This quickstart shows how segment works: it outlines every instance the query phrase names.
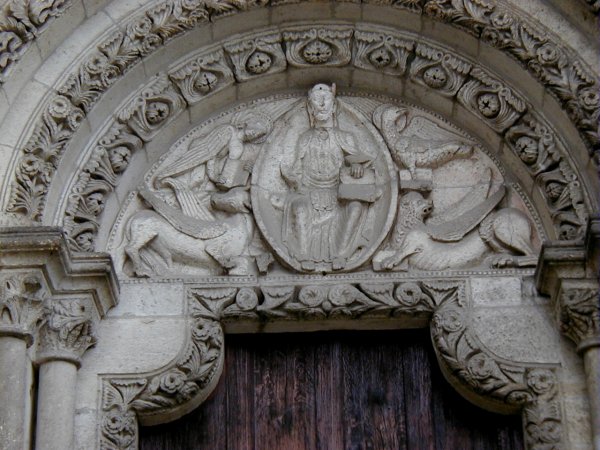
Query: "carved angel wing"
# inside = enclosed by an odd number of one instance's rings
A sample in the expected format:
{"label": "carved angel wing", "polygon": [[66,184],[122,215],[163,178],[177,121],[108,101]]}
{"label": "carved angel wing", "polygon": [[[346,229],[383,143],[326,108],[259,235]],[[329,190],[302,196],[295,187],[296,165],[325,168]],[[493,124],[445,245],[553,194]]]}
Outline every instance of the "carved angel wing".
{"label": "carved angel wing", "polygon": [[229,142],[233,136],[234,128],[230,125],[222,125],[217,127],[208,134],[195,139],[191,142],[186,152],[180,157],[160,171],[157,179],[162,180],[169,177],[174,177],[199,166],[227,151]]}

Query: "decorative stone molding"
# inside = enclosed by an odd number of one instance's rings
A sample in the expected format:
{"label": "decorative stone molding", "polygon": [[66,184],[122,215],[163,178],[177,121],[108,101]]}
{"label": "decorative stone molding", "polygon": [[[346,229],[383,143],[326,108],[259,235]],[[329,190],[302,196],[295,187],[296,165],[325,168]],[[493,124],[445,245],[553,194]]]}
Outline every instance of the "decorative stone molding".
{"label": "decorative stone molding", "polygon": [[17,273],[1,278],[0,291],[0,336],[13,336],[25,338],[30,346],[33,341],[33,337],[40,325],[44,309],[44,305],[47,294],[42,286],[39,275],[28,273]]}
{"label": "decorative stone molding", "polygon": [[[577,58],[573,51],[556,43],[546,30],[539,30],[540,25],[522,19],[517,12],[499,2],[480,3],[473,0],[458,3],[450,0],[426,0],[422,7],[420,1],[403,0],[392,5],[418,14],[422,14],[464,29],[489,44],[509,54],[520,62],[553,93],[564,106],[590,145],[594,148],[599,144],[595,126],[600,113],[600,98],[597,86],[598,81],[586,64]],[[67,88],[74,96],[74,104],[78,106],[82,102],[90,106],[101,91],[109,86],[128,68],[175,36],[222,14],[246,10],[253,7],[270,6],[268,0],[255,0],[192,4],[182,4],[178,1],[172,0],[151,7],[103,44],[97,45],[100,50],[91,60],[91,71],[86,69],[70,79],[71,88]],[[70,2],[60,1],[45,5],[40,11],[36,8],[29,9],[29,5],[11,6],[4,36],[4,51],[0,60],[9,65],[17,59],[24,49],[23,42],[32,40],[33,33],[27,32],[62,12]],[[325,41],[317,40],[311,46],[326,48]],[[109,76],[99,75],[103,68],[108,69]],[[95,82],[87,83],[87,74],[91,74]],[[29,10],[34,13],[27,18]],[[378,0],[377,4],[387,4]],[[597,9],[596,2],[592,8]]]}
{"label": "decorative stone molding", "polygon": [[282,38],[280,33],[275,32],[271,34],[262,34],[255,38],[245,39],[233,43],[229,43],[224,45],[225,50],[231,59],[235,75],[238,82],[242,82],[263,74],[272,74],[284,71],[287,64],[286,57],[281,46]]}
{"label": "decorative stone molding", "polygon": [[[2,320],[14,318],[27,324],[41,320],[41,324],[48,324],[48,319],[52,317],[50,328],[56,328],[58,316],[51,316],[57,313],[67,316],[75,311],[68,313],[69,309],[60,302],[52,307],[52,303],[58,298],[73,298],[87,299],[86,313],[101,318],[105,316],[107,311],[117,303],[119,287],[110,257],[106,254],[94,253],[74,253],[70,251],[66,240],[59,228],[47,227],[13,227],[0,229],[0,270],[10,281],[3,281],[2,302],[3,311]],[[14,312],[17,305],[28,305],[29,313]]]}
{"label": "decorative stone molding", "polygon": [[554,307],[555,317],[561,331],[578,345],[578,350],[582,352],[590,346],[600,346],[600,297],[598,293],[599,261],[599,253],[600,220],[596,217],[589,220],[585,238],[577,243],[569,245],[558,243],[550,243],[543,246],[536,273],[536,283],[539,291],[550,296]]}
{"label": "decorative stone molding", "polygon": [[541,366],[522,364],[506,361],[489,352],[485,348],[469,328],[469,312],[460,296],[453,295],[434,312],[431,324],[432,342],[443,371],[453,384],[464,396],[473,400],[478,396],[484,397],[487,401],[498,402],[497,408],[507,411],[522,410],[526,449],[548,448],[560,449],[563,432],[560,399],[558,393],[557,368],[552,366]]}
{"label": "decorative stone molding", "polygon": [[[178,2],[171,1],[151,8],[128,24],[124,29],[98,45],[96,50],[58,90],[61,95],[51,101],[23,152],[23,156],[18,166],[7,211],[23,214],[37,221],[42,216],[47,188],[60,159],[61,152],[74,132],[71,125],[77,127],[82,118],[105,91],[130,68],[167,41],[215,15],[264,4],[264,2],[244,2],[177,6]],[[567,49],[563,49],[547,35],[538,31],[504,6],[491,2],[480,5],[468,0],[460,5],[444,0],[428,0],[423,9],[425,14],[466,29],[489,44],[507,52],[526,66],[561,103],[592,149],[598,145],[596,126],[600,113],[600,99],[595,76]],[[337,66],[345,64],[350,60],[350,43],[351,29],[321,30],[315,28],[302,31],[287,31],[285,51],[290,64],[305,67],[324,64]],[[428,77],[429,83],[440,84],[441,72],[433,68]],[[52,112],[56,101],[66,110],[55,117]],[[487,99],[495,105],[493,94],[488,93],[482,102]],[[300,54],[299,50],[308,51],[310,61]],[[262,69],[265,63],[257,56],[257,63]],[[380,65],[387,61],[387,56],[382,53]],[[70,125],[63,125],[66,118]]]}
{"label": "decorative stone molding", "polygon": [[1,7],[4,9],[0,12],[0,84],[5,81],[12,67],[22,56],[29,47],[44,30],[49,23],[69,8],[72,4],[72,0],[52,0],[48,1],[32,0],[11,0]]}
{"label": "decorative stone molding", "polygon": [[416,82],[435,90],[443,95],[450,97],[454,97],[471,71],[471,64],[451,52],[445,52],[440,48],[419,42],[416,47],[415,52],[415,60],[411,63],[409,77]]}
{"label": "decorative stone molding", "polygon": [[517,95],[509,88],[500,81],[494,78],[480,68],[473,68],[470,72],[471,80],[464,84],[458,93],[457,97],[458,101],[464,105],[496,131],[502,132],[515,122],[526,109],[525,101]]}
{"label": "decorative stone molding", "polygon": [[217,49],[204,52],[190,61],[186,61],[169,72],[169,76],[174,82],[188,104],[192,105],[197,103],[207,96],[234,83],[234,75],[225,60],[225,56],[222,49]]}
{"label": "decorative stone molding", "polygon": [[432,340],[441,365],[452,384],[466,397],[493,410],[509,413],[522,412],[527,448],[562,448],[563,428],[556,366],[520,364],[498,358],[481,344],[470,328],[470,303],[466,281],[447,279],[420,280],[388,277],[380,281],[323,283],[314,280],[258,285],[244,281],[230,281],[229,287],[189,286],[187,292],[190,331],[183,351],[170,365],[155,373],[133,376],[105,376],[102,382],[102,401],[99,439],[101,449],[129,449],[137,446],[137,418],[143,424],[154,424],[174,419],[202,402],[214,388],[222,371],[224,329],[246,332],[264,330],[282,323],[289,330],[296,323],[311,323],[326,329],[342,322],[358,327],[365,324],[402,322],[405,326],[424,327],[431,321]]}
{"label": "decorative stone molding", "polygon": [[[557,235],[563,240],[577,239],[583,231],[588,212],[582,186],[570,162],[565,146],[546,122],[534,112],[527,112],[520,118],[527,106],[518,94],[498,80],[492,78],[478,66],[454,55],[450,50],[422,42],[417,43],[417,38],[410,34],[380,33],[374,37],[368,26],[354,31],[352,62],[356,67],[364,67],[369,59],[367,50],[371,48],[356,39],[374,38],[375,48],[383,48],[391,43],[403,43],[402,52],[415,52],[416,57],[411,61],[407,71],[410,78],[425,86],[431,84],[434,76],[442,80],[447,77],[445,84],[431,87],[446,96],[454,93],[458,99],[502,136],[524,164],[531,176],[536,178],[554,221]],[[73,250],[92,251],[99,222],[108,194],[113,191],[133,152],[139,150],[142,142],[148,139],[147,131],[133,129],[136,123],[123,123],[126,116],[139,106],[139,99],[152,90],[158,81],[152,81],[145,87],[141,88],[138,100],[130,102],[120,114],[122,124],[114,123],[107,134],[100,139],[70,195],[63,222]],[[242,69],[224,59],[224,51],[213,48],[206,53],[195,54],[170,71],[171,85],[167,87],[168,80],[162,74],[158,79],[163,90],[177,100],[170,114],[177,114],[184,104],[176,91],[181,88],[181,93],[191,104],[234,83],[233,72],[239,78]],[[274,48],[278,36],[266,30],[264,35],[256,33],[225,51],[229,53],[243,44],[253,48],[260,42],[264,51],[268,50],[263,42],[272,42],[270,50],[273,62],[280,58]],[[197,79],[206,80],[213,80],[209,89],[201,94],[191,86]],[[36,199],[29,200],[32,204],[44,202],[45,190],[39,190]],[[173,116],[169,115],[155,125],[155,130],[167,124]],[[240,61],[249,61],[252,50],[246,50]],[[270,74],[273,68],[252,77]],[[501,132],[513,123],[506,133]],[[391,70],[391,65],[380,69]],[[378,69],[373,64],[370,70]]]}
{"label": "decorative stone molding", "polygon": [[93,330],[91,307],[87,302],[75,299],[55,299],[46,305],[43,324],[40,329],[36,359],[38,365],[53,360],[71,361],[79,367],[83,353],[97,342]]}
{"label": "decorative stone molding", "polygon": [[189,322],[187,343],[179,357],[168,367],[157,373],[137,376],[133,378],[123,377],[116,378],[104,377],[102,385],[102,416],[99,421],[100,449],[124,449],[137,448],[137,419],[146,424],[153,424],[175,419],[189,411],[205,400],[215,387],[223,370],[224,354],[223,350],[224,340],[223,330],[218,320],[219,307],[229,300],[231,289],[222,289],[209,292],[204,305],[196,296],[188,296]]}

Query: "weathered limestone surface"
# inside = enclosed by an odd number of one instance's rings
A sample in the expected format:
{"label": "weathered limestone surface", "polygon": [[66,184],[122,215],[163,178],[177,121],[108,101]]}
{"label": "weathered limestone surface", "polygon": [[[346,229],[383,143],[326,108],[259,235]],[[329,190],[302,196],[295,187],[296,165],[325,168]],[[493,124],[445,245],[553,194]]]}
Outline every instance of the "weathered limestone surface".
{"label": "weathered limestone surface", "polygon": [[[0,11],[0,340],[0,397],[0,448],[30,448],[35,426],[36,448],[136,448],[138,427],[173,420],[201,404],[217,383],[223,367],[224,333],[429,327],[439,362],[451,385],[482,408],[522,415],[527,448],[600,448],[600,368],[597,243],[598,183],[598,47],[595,2],[490,1],[402,0],[394,2],[215,2],[74,0],[45,2],[13,0]],[[33,404],[38,407],[36,423],[29,423]]]}

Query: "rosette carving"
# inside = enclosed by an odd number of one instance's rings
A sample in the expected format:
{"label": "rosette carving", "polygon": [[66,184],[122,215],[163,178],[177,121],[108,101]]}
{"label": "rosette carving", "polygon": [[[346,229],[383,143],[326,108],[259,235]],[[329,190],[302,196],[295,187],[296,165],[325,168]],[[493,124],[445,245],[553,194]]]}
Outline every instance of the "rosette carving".
{"label": "rosette carving", "polygon": [[297,67],[309,67],[317,65],[322,65],[338,67],[349,64],[352,56],[351,51],[351,38],[353,34],[353,29],[346,26],[329,26],[326,28],[301,28],[283,32],[283,39],[285,43],[286,57],[290,65]]}
{"label": "rosette carving", "polygon": [[179,89],[188,104],[192,105],[200,101],[207,96],[228,86],[234,83],[233,73],[226,62],[223,50],[219,49],[201,55],[177,67],[169,72],[169,76]]}
{"label": "rosette carving", "polygon": [[414,43],[410,40],[376,32],[361,30],[355,30],[354,37],[353,64],[357,67],[368,70],[379,71],[387,74],[400,76],[405,73],[407,66],[407,61],[414,47]]}
{"label": "rosette carving", "polygon": [[471,64],[464,60],[456,56],[435,47],[421,43],[418,43],[415,49],[415,60],[411,63],[409,75],[410,79],[420,84],[436,90],[443,95],[451,97],[455,95],[463,84],[471,69]]}
{"label": "rosette carving", "polygon": [[236,79],[241,82],[266,73],[278,73],[284,71],[287,65],[286,59],[281,45],[282,39],[280,33],[265,34],[252,39],[246,39],[230,44],[224,46],[232,62]]}
{"label": "rosette carving", "polygon": [[[197,404],[201,403],[215,387],[223,367],[223,330],[214,311],[212,301],[223,304],[222,292],[205,296],[189,296],[190,310],[188,340],[183,352],[171,365],[160,372],[144,376],[115,378],[104,378],[102,388],[102,416],[100,422],[100,449],[131,449],[137,447],[137,419],[150,424],[159,420],[155,416],[168,414],[172,417],[181,415],[186,411],[176,412],[182,405],[190,403]],[[228,302],[232,299],[225,295]]]}
{"label": "rosette carving", "polygon": [[149,141],[159,132],[162,127],[168,123],[184,110],[186,103],[165,74],[159,74],[124,108],[120,112],[118,117],[120,122],[126,123],[142,140]]}
{"label": "rosette carving", "polygon": [[523,99],[502,83],[491,76],[481,68],[473,68],[470,73],[472,79],[465,84],[459,91],[457,95],[457,100],[477,115],[493,129],[500,132],[511,126],[521,115],[526,109],[526,105]]}

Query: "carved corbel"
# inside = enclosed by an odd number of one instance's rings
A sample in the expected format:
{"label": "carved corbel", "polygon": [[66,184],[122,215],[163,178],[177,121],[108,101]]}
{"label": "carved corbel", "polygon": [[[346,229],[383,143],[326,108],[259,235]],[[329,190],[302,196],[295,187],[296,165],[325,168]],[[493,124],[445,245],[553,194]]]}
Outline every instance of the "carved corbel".
{"label": "carved corbel", "polygon": [[558,326],[561,332],[576,344],[578,353],[583,357],[587,388],[589,394],[592,423],[592,431],[595,448],[600,448],[600,298],[599,294],[600,218],[595,217],[589,220],[585,238],[577,242],[554,242],[543,246],[536,273],[536,283],[539,291],[550,296]]}

